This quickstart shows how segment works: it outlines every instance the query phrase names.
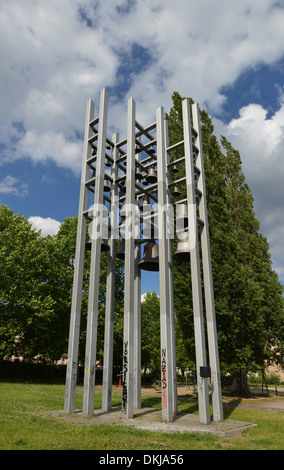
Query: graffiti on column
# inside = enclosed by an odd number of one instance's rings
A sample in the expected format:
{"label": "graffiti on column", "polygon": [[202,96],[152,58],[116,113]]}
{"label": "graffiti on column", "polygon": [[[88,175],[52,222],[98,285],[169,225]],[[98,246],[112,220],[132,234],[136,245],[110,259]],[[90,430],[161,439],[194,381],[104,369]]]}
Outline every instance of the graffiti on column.
{"label": "graffiti on column", "polygon": [[167,406],[167,377],[166,358],[166,349],[162,349],[162,355],[161,353],[162,359],[161,364],[162,384],[162,409],[165,409]]}
{"label": "graffiti on column", "polygon": [[124,343],[123,362],[123,374],[122,393],[122,408],[123,414],[127,412],[127,398],[128,393],[127,386],[127,380],[128,362],[128,341]]}

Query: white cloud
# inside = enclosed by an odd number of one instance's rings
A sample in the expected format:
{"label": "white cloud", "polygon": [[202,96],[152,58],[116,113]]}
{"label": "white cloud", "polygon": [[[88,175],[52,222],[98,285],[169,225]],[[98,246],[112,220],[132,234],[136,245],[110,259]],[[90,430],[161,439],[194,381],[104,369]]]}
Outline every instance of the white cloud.
{"label": "white cloud", "polygon": [[[69,168],[79,175],[81,164],[86,101],[91,97],[96,102],[95,115],[98,111],[99,91],[105,87],[110,89],[118,84],[126,86],[121,96],[111,96],[109,108],[109,128],[120,131],[123,138],[126,133],[126,112],[127,98],[132,95],[137,104],[137,120],[146,125],[155,120],[155,107],[162,106],[169,110],[173,91],[177,91],[183,96],[190,96],[213,114],[221,111],[226,98],[221,91],[223,86],[230,85],[246,70],[262,64],[273,64],[283,56],[284,32],[284,0],[240,0],[233,4],[227,0],[154,0],[133,1],[127,0],[51,0],[45,2],[34,0],[2,0],[0,22],[1,82],[0,92],[1,108],[0,162],[12,162],[19,158],[28,158],[35,162],[45,162],[51,159],[59,166]],[[274,208],[281,208],[283,167],[281,152],[283,141],[283,107],[270,119],[266,119],[266,110],[261,106],[252,104],[242,110],[238,119],[231,122],[224,132],[241,153],[247,178],[255,196],[257,211],[263,218],[262,222],[272,238],[271,224],[265,222],[268,212],[276,214]],[[135,66],[131,51],[134,43],[147,51],[150,58],[145,66]],[[2,192],[17,194],[17,186],[11,179],[2,183]],[[276,256],[279,251],[274,243]]]}
{"label": "white cloud", "polygon": [[61,223],[60,222],[49,217],[45,218],[44,218],[37,216],[32,216],[28,218],[28,220],[32,226],[32,228],[37,230],[41,230],[41,235],[42,237],[46,237],[48,235],[54,235],[59,231]]}
{"label": "white cloud", "polygon": [[217,135],[223,134],[241,154],[244,174],[252,192],[256,216],[261,223],[260,232],[267,237],[270,247],[274,268],[278,273],[281,279],[284,279],[284,252],[283,248],[284,232],[284,119],[284,99],[282,99],[279,110],[271,117],[267,118],[268,112],[261,105],[251,104],[241,109],[238,118],[233,120],[226,126],[218,119],[213,120]]}
{"label": "white cloud", "polygon": [[19,183],[18,179],[12,176],[8,175],[1,181],[0,182],[0,194],[9,194],[20,197],[24,197],[27,194],[28,190],[28,186],[24,183]]}
{"label": "white cloud", "polygon": [[[51,0],[47,3],[34,0],[2,0],[0,21],[1,81],[1,132],[2,144],[6,149],[1,155],[2,162],[28,156],[33,160],[44,162],[49,155],[59,166],[63,164],[77,172],[81,162],[81,145],[86,101],[91,96],[97,103],[99,91],[104,87],[113,87],[117,82],[117,73],[122,60],[135,43],[146,49],[152,58],[146,67],[130,73],[132,84],[126,93],[137,101],[137,114],[142,123],[152,122],[156,106],[164,106],[167,110],[171,103],[171,93],[176,90],[185,96],[189,95],[212,111],[220,109],[226,98],[219,92],[222,86],[233,83],[242,71],[259,63],[272,63],[283,55],[284,31],[283,27],[284,10],[278,7],[274,0],[241,0],[233,5],[226,0],[180,0],[176,3],[169,0],[133,2],[118,0],[99,1],[87,0]],[[125,129],[126,118],[120,115],[126,104],[118,103],[110,112],[110,125]],[[72,147],[72,158],[60,157],[58,153],[59,141],[64,154],[66,145]],[[21,123],[21,129],[16,130],[12,123]],[[48,140],[55,141],[50,143],[47,155],[46,144]],[[32,141],[36,144],[32,147],[28,144]],[[124,82],[129,83],[128,75]]]}

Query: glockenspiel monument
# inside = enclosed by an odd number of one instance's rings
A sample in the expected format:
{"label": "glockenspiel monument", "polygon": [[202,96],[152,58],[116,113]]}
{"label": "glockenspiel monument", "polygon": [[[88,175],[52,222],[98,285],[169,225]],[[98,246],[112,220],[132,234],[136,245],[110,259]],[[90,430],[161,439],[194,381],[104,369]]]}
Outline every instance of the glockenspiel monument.
{"label": "glockenspiel monument", "polygon": [[[210,424],[208,377],[211,381],[213,416],[214,421],[223,421],[223,411],[212,276],[201,134],[198,103],[191,106],[188,98],[182,102],[183,122],[183,140],[169,147],[167,125],[163,107],[156,108],[156,121],[145,128],[136,121],[136,102],[130,97],[128,102],[126,139],[121,140],[117,132],[110,139],[107,135],[107,123],[108,103],[107,91],[103,89],[100,94],[99,115],[95,117],[93,100],[89,100],[87,106],[76,246],[64,407],[65,413],[74,413],[77,374],[84,259],[87,247],[91,250],[88,309],[84,370],[83,415],[91,416],[94,410],[100,265],[101,251],[108,251],[104,344],[102,404],[103,411],[111,411],[113,356],[113,337],[116,258],[124,259],[124,317],[122,383],[122,416],[126,419],[133,418],[135,409],[141,408],[141,270],[159,271],[160,304],[161,391],[162,421],[171,422],[177,410],[175,327],[172,260],[190,263],[192,286],[199,420],[203,424]],[[172,181],[174,172],[177,165],[183,166],[182,177]],[[172,240],[176,232],[178,239],[177,251],[172,254]],[[185,198],[178,200],[181,185],[186,185]],[[172,159],[172,152],[178,149],[180,157]],[[171,194],[175,194],[175,204],[171,202]],[[207,324],[207,339],[205,335],[204,320]],[[119,237],[121,242],[117,251],[117,241]],[[87,232],[87,220],[91,221]],[[207,363],[207,348],[210,367]],[[203,284],[205,305],[203,305]]]}

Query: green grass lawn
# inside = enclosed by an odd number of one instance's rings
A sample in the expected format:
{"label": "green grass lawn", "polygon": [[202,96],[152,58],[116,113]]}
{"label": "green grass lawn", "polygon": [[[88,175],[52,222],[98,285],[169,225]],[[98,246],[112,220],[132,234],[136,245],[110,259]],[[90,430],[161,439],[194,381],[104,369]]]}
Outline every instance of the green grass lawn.
{"label": "green grass lawn", "polygon": [[[27,383],[15,383],[1,382],[0,387],[0,450],[156,450],[261,450],[284,450],[284,414],[246,409],[224,407],[225,418],[236,420],[252,422],[259,425],[245,432],[239,437],[225,438],[194,433],[182,434],[170,434],[136,430],[131,428],[120,426],[74,424],[38,414],[42,411],[63,410],[65,385],[47,385]],[[198,413],[196,404],[192,401],[179,401],[179,411]],[[160,408],[160,398],[143,395],[142,400],[142,405]],[[121,391],[113,391],[113,406],[121,405]],[[77,398],[76,408],[81,409],[83,391],[82,387],[77,387]],[[101,390],[96,390],[95,397],[95,408],[101,408]]]}

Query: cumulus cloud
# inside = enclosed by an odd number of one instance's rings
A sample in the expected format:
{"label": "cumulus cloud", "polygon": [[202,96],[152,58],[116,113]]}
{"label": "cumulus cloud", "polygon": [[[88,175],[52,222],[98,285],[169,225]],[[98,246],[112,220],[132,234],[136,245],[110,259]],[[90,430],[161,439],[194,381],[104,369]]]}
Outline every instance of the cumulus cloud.
{"label": "cumulus cloud", "polygon": [[243,166],[243,170],[254,197],[254,205],[256,216],[261,222],[260,232],[267,237],[270,245],[270,250],[274,264],[274,268],[282,280],[284,276],[284,253],[283,249],[284,229],[283,205],[284,197],[284,101],[283,97],[279,109],[271,117],[267,118],[268,111],[258,104],[251,104],[241,109],[238,118],[234,119],[226,126],[218,119],[213,120],[217,134],[225,136],[241,154]]}
{"label": "cumulus cloud", "polygon": [[[50,160],[79,174],[81,163],[86,101],[91,98],[98,104],[99,92],[104,87],[110,90],[109,127],[125,136],[127,98],[132,95],[137,104],[137,120],[146,125],[155,120],[155,107],[162,106],[169,110],[173,91],[177,91],[183,96],[190,96],[213,115],[222,111],[226,98],[222,93],[223,86],[231,86],[245,70],[261,65],[272,65],[283,56],[284,32],[284,14],[283,1],[267,0],[240,0],[233,5],[227,0],[154,0],[51,0],[44,2],[33,0],[2,0],[0,22],[1,81],[0,93],[1,107],[0,164],[27,158],[39,164]],[[274,223],[280,228],[277,212],[283,200],[282,186],[283,168],[281,149],[283,142],[284,110],[282,105],[272,118],[267,119],[266,109],[250,102],[226,128],[220,121],[219,126],[242,154],[244,169],[255,196],[256,212],[260,214],[276,256],[280,250],[273,241],[273,234],[268,216],[274,214]],[[14,181],[9,179],[1,183],[2,193],[17,194],[18,188]],[[135,54],[145,58],[140,62]],[[94,113],[98,114],[97,104]]]}
{"label": "cumulus cloud", "polygon": [[28,188],[27,184],[18,182],[18,179],[12,176],[8,175],[1,181],[0,182],[0,194],[8,194],[16,196],[23,197],[28,193]]}
{"label": "cumulus cloud", "polygon": [[42,237],[46,237],[48,235],[55,235],[59,231],[61,223],[58,221],[49,217],[45,218],[44,218],[37,216],[33,216],[28,218],[28,220],[32,226],[33,229],[39,230],[41,231],[41,235]]}
{"label": "cumulus cloud", "polygon": [[[0,48],[2,60],[1,81],[1,136],[3,150],[0,160],[7,161],[28,156],[34,161],[46,161],[47,157],[78,172],[81,158],[81,145],[86,101],[90,96],[97,101],[99,90],[106,86],[114,93],[115,86],[120,79],[124,95],[122,104],[113,93],[110,100],[113,107],[109,125],[126,128],[120,114],[125,111],[125,98],[132,95],[137,102],[137,113],[142,122],[152,122],[156,106],[170,107],[171,93],[176,90],[185,96],[189,95],[213,112],[221,108],[225,98],[220,92],[222,86],[232,84],[243,70],[260,62],[269,64],[280,58],[283,52],[284,33],[283,24],[284,12],[279,2],[271,0],[241,0],[234,4],[234,10],[228,0],[181,0],[174,2],[167,0],[137,2],[120,0],[97,1],[89,0],[51,0],[47,2],[10,0],[2,0],[0,23]],[[146,51],[150,59],[145,66],[120,74],[122,65],[133,62],[133,43]],[[65,156],[70,150],[71,158]]]}

